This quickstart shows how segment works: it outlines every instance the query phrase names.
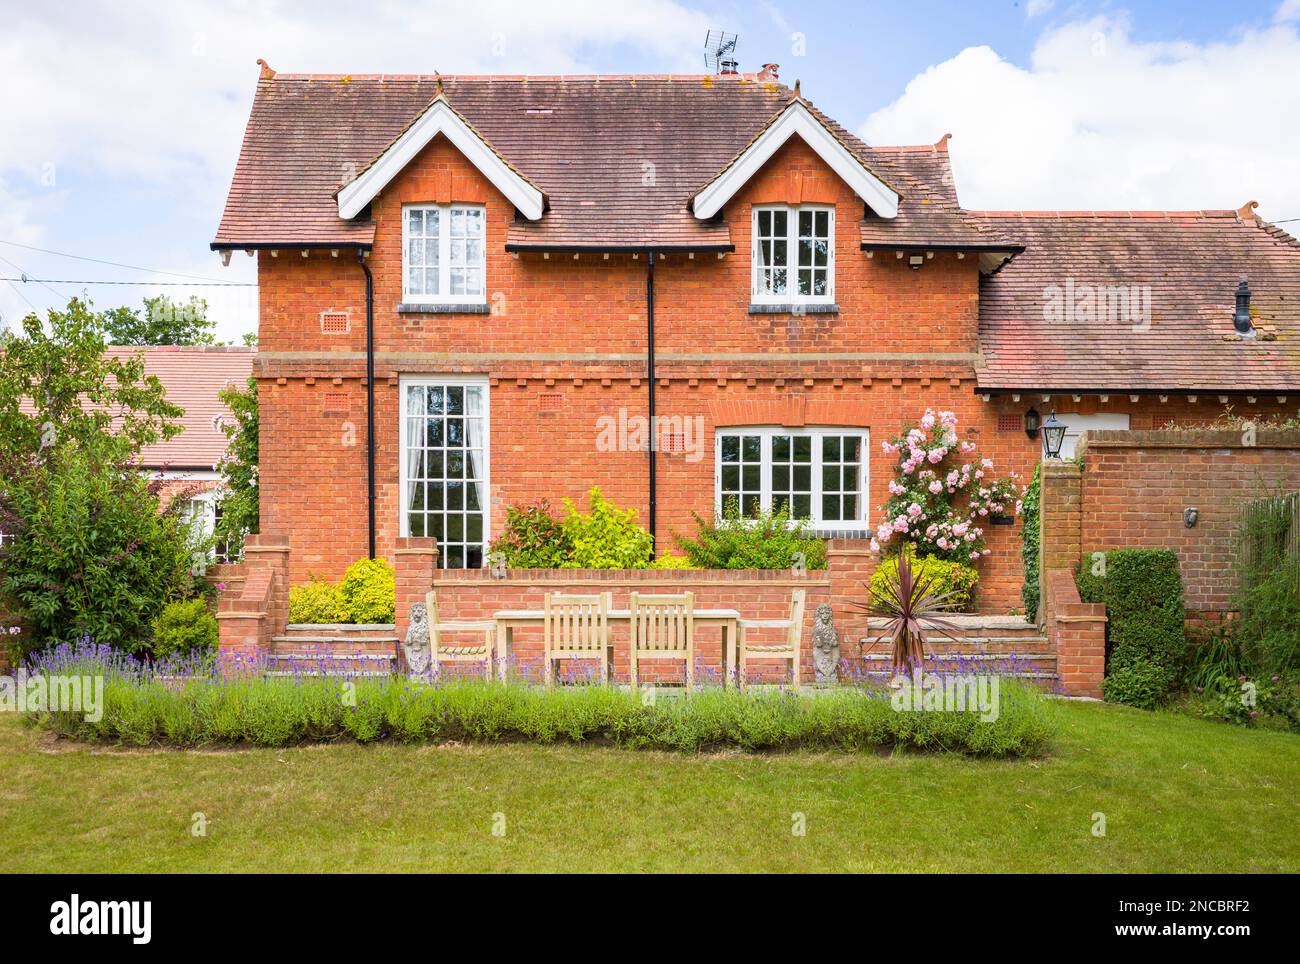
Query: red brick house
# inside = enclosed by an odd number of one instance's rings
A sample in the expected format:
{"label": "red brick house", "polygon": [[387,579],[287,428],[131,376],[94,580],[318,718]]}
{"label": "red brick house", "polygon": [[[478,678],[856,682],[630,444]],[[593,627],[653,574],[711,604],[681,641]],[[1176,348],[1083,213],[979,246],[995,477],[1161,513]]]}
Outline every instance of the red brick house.
{"label": "red brick house", "polygon": [[[1174,212],[970,212],[958,204],[946,142],[908,147],[868,146],[766,70],[762,75],[556,77],[285,75],[264,66],[214,250],[259,259],[262,531],[288,536],[290,580],[339,575],[348,563],[369,553],[391,556],[400,536],[437,536],[442,567],[478,567],[510,504],[582,496],[591,485],[640,512],[663,548],[733,494],[748,508],[790,500],[824,533],[865,537],[877,521],[894,465],[879,447],[930,408],[956,411],[962,432],[1004,471],[1029,475],[1041,445],[1025,431],[1025,413],[1055,411],[1073,430],[1210,422],[1225,409],[1263,417],[1300,410],[1300,244],[1251,210]],[[980,607],[998,613],[1019,605],[1019,526],[991,529]],[[616,427],[653,414],[669,427],[649,451]],[[1251,292],[1234,325],[1239,281]]]}

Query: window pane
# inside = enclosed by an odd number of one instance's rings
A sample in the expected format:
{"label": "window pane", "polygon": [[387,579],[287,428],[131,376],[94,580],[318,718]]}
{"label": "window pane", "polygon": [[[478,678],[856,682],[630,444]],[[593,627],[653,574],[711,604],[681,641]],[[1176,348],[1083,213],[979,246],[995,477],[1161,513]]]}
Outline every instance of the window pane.
{"label": "window pane", "polygon": [[799,519],[808,519],[811,515],[811,496],[806,494],[796,494],[793,498],[792,517]]}
{"label": "window pane", "polygon": [[744,455],[744,461],[749,462],[755,462],[759,460],[761,456],[761,438],[758,436],[744,436],[742,448]]}
{"label": "window pane", "polygon": [[[407,449],[402,455],[407,474],[407,530],[413,535],[430,535],[440,541],[439,565],[446,568],[482,560],[486,527],[483,512],[482,485],[486,477],[485,392],[481,386],[408,386],[407,391]],[[468,408],[475,415],[467,418],[460,414]]]}
{"label": "window pane", "polygon": [[773,234],[780,236],[784,236],[788,234],[788,212],[784,210],[773,211]]}
{"label": "window pane", "polygon": [[738,492],[740,487],[740,468],[736,465],[723,465],[721,472],[721,484],[724,492]]}
{"label": "window pane", "polygon": [[725,462],[735,462],[739,460],[739,436],[722,436],[721,445],[722,460]]}
{"label": "window pane", "polygon": [[828,461],[839,461],[841,449],[841,441],[839,436],[824,436],[822,448],[823,460]]}
{"label": "window pane", "polygon": [[772,215],[770,211],[758,211],[758,231],[761,236],[770,236],[771,230]]}
{"label": "window pane", "polygon": [[823,495],[822,500],[822,519],[825,521],[841,521],[839,497],[835,495]]}
{"label": "window pane", "polygon": [[779,461],[789,461],[791,452],[791,436],[778,435],[773,437],[772,444],[772,457],[774,462]]}

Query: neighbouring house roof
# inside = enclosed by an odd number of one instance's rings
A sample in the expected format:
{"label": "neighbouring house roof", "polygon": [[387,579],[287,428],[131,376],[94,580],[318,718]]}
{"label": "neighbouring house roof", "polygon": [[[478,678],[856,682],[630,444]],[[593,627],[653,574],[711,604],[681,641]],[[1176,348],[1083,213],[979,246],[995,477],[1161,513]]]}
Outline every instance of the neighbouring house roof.
{"label": "neighbouring house roof", "polygon": [[[981,279],[979,328],[984,364],[977,370],[978,390],[1180,391],[1214,393],[1300,394],[1300,243],[1284,231],[1253,215],[1253,202],[1236,211],[1140,212],[972,212],[974,218],[1024,244],[1024,251],[997,272]],[[1089,294],[1081,286],[1101,287],[1149,296],[1149,320],[1140,305],[1135,316],[1110,321],[1083,307]],[[1256,338],[1243,340],[1236,336],[1233,321],[1236,287],[1242,278],[1248,280]]]}
{"label": "neighbouring house roof", "polygon": [[108,350],[115,355],[143,354],[147,374],[156,375],[165,387],[168,400],[185,410],[181,422],[185,431],[170,440],[147,447],[141,455],[144,468],[161,471],[196,470],[213,470],[226,451],[227,439],[219,427],[218,416],[229,415],[228,410],[218,397],[218,392],[229,385],[244,385],[251,374],[256,349],[238,347],[160,346],[156,347],[115,347]]}
{"label": "neighbouring house roof", "polygon": [[514,222],[506,239],[508,248],[731,248],[728,225],[693,215],[691,200],[722,173],[792,104],[801,104],[864,171],[900,195],[909,241],[920,244],[932,239],[985,240],[958,210],[951,185],[929,183],[942,170],[910,153],[876,152],[783,85],[743,77],[679,76],[496,77],[492,76],[363,76],[275,74],[267,69],[260,81],[214,248],[372,245],[375,225],[363,216],[348,220],[339,217],[339,202],[349,183],[363,179],[441,97],[503,164],[547,199],[541,218]]}

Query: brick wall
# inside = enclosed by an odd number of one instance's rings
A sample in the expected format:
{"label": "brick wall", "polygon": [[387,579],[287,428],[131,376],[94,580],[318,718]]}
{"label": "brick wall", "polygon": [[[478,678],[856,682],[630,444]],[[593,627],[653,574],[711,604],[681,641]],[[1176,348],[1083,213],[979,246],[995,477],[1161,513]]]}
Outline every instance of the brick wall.
{"label": "brick wall", "polygon": [[[693,530],[692,512],[713,513],[715,430],[748,424],[851,426],[870,429],[868,525],[874,525],[893,469],[878,447],[929,407],[956,411],[964,434],[1002,471],[1028,477],[1039,450],[1017,424],[1026,409],[1131,412],[1134,427],[1212,421],[1223,407],[1214,399],[1055,399],[1002,397],[984,401],[976,393],[978,260],[939,250],[918,272],[886,251],[870,257],[858,247],[862,204],[801,141],[785,146],[728,206],[726,216],[736,251],[725,256],[670,254],[656,264],[657,407],[660,415],[704,418],[703,459],[659,453],[657,516],[660,548],[673,549],[673,533]],[[648,459],[643,451],[598,451],[598,418],[646,413],[645,259],[628,254],[511,254],[503,248],[514,209],[440,136],[373,203],[377,242],[370,260],[375,279],[377,519],[379,555],[391,556],[399,535],[398,402],[402,375],[477,374],[490,380],[490,532],[500,531],[508,505],[536,499],[582,499],[590,485],[648,518]],[[367,554],[364,275],[351,253],[259,251],[262,526],[291,540],[290,579],[339,578],[347,564]],[[794,182],[816,182],[818,198],[836,204],[836,315],[750,315],[750,205],[788,199]],[[400,313],[401,205],[411,202],[449,199],[486,204],[489,315]],[[980,610],[1001,614],[1020,605],[1020,538],[1018,526],[987,528],[992,554],[981,563]],[[348,313],[348,329],[324,334],[319,317],[324,311]],[[1266,414],[1281,407],[1270,398],[1238,409]]]}
{"label": "brick wall", "polygon": [[[1194,612],[1226,610],[1236,583],[1235,538],[1243,502],[1268,495],[1300,489],[1300,431],[1259,430],[1252,440],[1236,429],[1206,429],[1193,431],[1099,432],[1084,439],[1081,450],[1086,464],[1081,481],[1080,550],[1084,553],[1134,547],[1171,548],[1179,554],[1187,610]],[[1195,528],[1184,525],[1184,509],[1196,507],[1200,514]]]}

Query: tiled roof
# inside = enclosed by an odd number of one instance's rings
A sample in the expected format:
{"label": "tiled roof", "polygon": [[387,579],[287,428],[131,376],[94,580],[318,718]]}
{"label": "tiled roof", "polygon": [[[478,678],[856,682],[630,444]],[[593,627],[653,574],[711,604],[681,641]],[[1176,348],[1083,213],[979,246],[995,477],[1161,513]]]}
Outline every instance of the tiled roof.
{"label": "tiled roof", "polygon": [[108,350],[115,355],[144,354],[146,373],[158,377],[165,387],[168,400],[185,410],[181,421],[184,431],[172,439],[145,449],[142,460],[144,467],[157,470],[212,469],[226,452],[227,438],[214,423],[216,416],[229,412],[218,398],[218,392],[230,384],[243,385],[250,375],[256,350],[251,348],[215,347],[162,346],[158,347],[116,347]]}
{"label": "tiled roof", "polygon": [[[1284,231],[1253,216],[1249,204],[1240,211],[1140,212],[973,212],[971,216],[1025,244],[1025,250],[995,274],[980,279],[980,338],[985,363],[977,372],[980,389],[1061,389],[1132,391],[1171,390],[1300,394],[1300,244]],[[1136,289],[1142,299],[1149,288],[1149,326],[1143,316],[1090,319],[1081,285]],[[1242,277],[1248,280],[1258,337],[1249,341],[1234,338],[1234,292]],[[1074,285],[1074,308],[1056,313],[1055,305],[1067,309],[1067,285]]]}
{"label": "tiled roof", "polygon": [[[726,224],[700,221],[688,210],[691,197],[714,178],[795,95],[783,85],[749,79],[690,76],[493,77],[485,76],[339,76],[277,74],[260,80],[228,200],[213,247],[371,244],[375,227],[369,221],[341,221],[334,195],[341,186],[371,164],[439,94],[512,166],[548,196],[549,208],[539,221],[514,223],[507,238],[510,246],[729,246],[732,240]],[[854,155],[904,195],[906,234],[914,242],[974,237],[958,210],[947,167],[910,153],[874,152],[841,126],[818,114]],[[930,176],[948,177],[948,184],[929,184]]]}

